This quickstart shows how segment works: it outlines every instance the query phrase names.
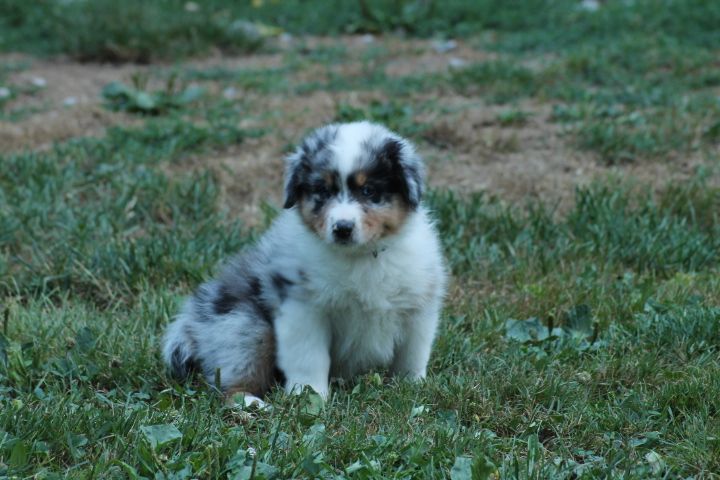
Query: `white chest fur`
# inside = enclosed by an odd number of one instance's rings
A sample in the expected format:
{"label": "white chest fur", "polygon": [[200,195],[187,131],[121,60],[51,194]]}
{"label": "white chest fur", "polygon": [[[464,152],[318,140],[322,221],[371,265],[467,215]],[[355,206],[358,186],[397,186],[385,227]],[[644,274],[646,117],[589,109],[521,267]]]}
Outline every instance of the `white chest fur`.
{"label": "white chest fur", "polygon": [[378,253],[377,257],[371,255],[352,262],[332,262],[332,267],[320,273],[316,278],[320,279],[313,289],[313,299],[324,314],[331,330],[331,376],[350,377],[372,368],[389,366],[393,359],[396,346],[413,326],[413,317],[430,296],[433,280],[429,267],[424,259],[401,243]]}
{"label": "white chest fur", "polygon": [[331,367],[333,375],[349,377],[373,367],[384,367],[389,365],[393,357],[395,345],[402,337],[412,312],[409,306],[417,302],[411,286],[380,268],[381,272],[355,272],[342,283],[335,283],[331,301],[325,303],[325,314],[332,333],[331,354],[332,362]]}
{"label": "white chest fur", "polygon": [[[299,342],[309,334],[308,329],[320,328],[328,333],[331,376],[349,378],[373,368],[382,368],[394,364],[399,346],[412,334],[420,330],[427,330],[425,337],[429,349],[438,314],[431,307],[439,303],[444,290],[445,274],[438,241],[425,212],[421,211],[412,218],[393,242],[378,246],[377,256],[369,249],[363,254],[349,255],[341,250],[335,250],[310,235],[302,225],[285,224],[293,227],[281,232],[282,247],[273,251],[303,251],[303,257],[274,255],[272,260],[287,271],[302,270],[303,287],[292,299],[300,305],[312,305],[306,313],[319,316],[317,325],[305,317],[291,316],[289,329],[298,328],[297,334],[288,337],[289,342]],[[434,314],[428,316],[429,308]]]}

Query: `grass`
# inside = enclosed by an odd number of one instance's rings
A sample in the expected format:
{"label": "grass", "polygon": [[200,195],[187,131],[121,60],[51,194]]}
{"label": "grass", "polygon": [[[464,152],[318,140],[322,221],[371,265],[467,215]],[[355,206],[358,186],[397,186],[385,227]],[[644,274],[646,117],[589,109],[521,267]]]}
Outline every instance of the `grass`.
{"label": "grass", "polygon": [[[41,2],[33,9],[17,1],[3,0],[1,46],[46,54],[64,52],[81,59],[151,61],[201,54],[215,48],[255,49],[260,43],[228,42],[223,29],[239,18],[280,26],[294,32],[382,32],[399,28],[419,37],[440,29],[446,36],[464,36],[495,55],[494,60],[445,73],[391,77],[379,66],[389,53],[377,45],[369,47],[351,75],[335,68],[352,62],[351,49],[336,46],[311,49],[302,41],[276,67],[237,69],[168,66],[156,71],[167,87],[156,92],[141,82],[115,90],[114,107],[138,116],[132,126],[112,127],[100,138],[78,138],[41,149],[0,153],[0,475],[15,478],[509,478],[717,478],[720,467],[720,237],[718,173],[711,160],[689,180],[652,188],[614,176],[576,190],[573,206],[560,212],[549,204],[508,205],[484,193],[462,196],[447,190],[430,191],[427,200],[436,217],[453,279],[426,384],[414,385],[389,379],[379,370],[332,387],[332,398],[323,407],[310,392],[292,399],[273,391],[271,411],[248,411],[225,405],[212,387],[198,378],[181,385],[168,377],[157,353],[161,334],[187,292],[212,273],[219,261],[253,241],[262,230],[246,228],[223,208],[220,172],[183,166],[189,158],[243,147],[247,139],[269,133],[242,122],[277,113],[257,110],[258,98],[242,95],[302,95],[315,91],[384,91],[384,97],[362,105],[350,96],[331,113],[339,122],[370,117],[414,138],[422,138],[426,125],[419,118],[442,107],[441,96],[449,92],[507,105],[492,120],[501,127],[524,127],[538,119],[532,103],[553,103],[552,120],[566,125],[577,148],[594,151],[606,162],[667,162],[683,154],[714,156],[718,139],[717,6],[711,2],[604,2],[598,13],[579,10],[576,2],[475,2],[451,1],[440,11],[430,2],[359,2],[341,10],[336,2],[282,2],[202,2],[209,16],[186,11],[185,2],[132,2],[120,17],[113,2]],[[21,65],[0,67],[0,83],[16,96],[32,94],[9,80]],[[218,93],[228,87],[239,89],[239,101],[224,100]],[[316,71],[318,80],[296,81],[292,73]],[[107,42],[94,41],[107,28]]]}
{"label": "grass", "polygon": [[[481,49],[495,52],[498,57],[445,74],[389,78],[370,55],[360,74],[342,75],[329,67],[346,62],[349,53],[344,46],[327,46],[309,49],[301,38],[282,69],[187,71],[188,79],[217,80],[267,93],[307,92],[319,90],[382,89],[395,98],[425,91],[452,92],[483,97],[494,103],[515,103],[531,97],[551,102],[576,114],[557,116],[574,135],[580,148],[597,153],[606,164],[618,164],[707,150],[718,144],[720,106],[716,93],[720,78],[715,60],[719,38],[720,6],[712,2],[670,0],[657,9],[657,1],[607,1],[596,12],[581,8],[576,1],[535,0],[518,4],[493,0],[471,1],[402,0],[393,2],[371,0],[314,2],[311,7],[298,0],[283,1],[281,9],[274,1],[242,2],[215,0],[200,4],[178,0],[115,2],[110,1],[42,2],[32,5],[16,0],[2,0],[2,10],[8,12],[0,22],[0,50],[18,50],[41,54],[64,53],[82,61],[141,62],[180,59],[218,51],[239,53],[275,48],[264,41],[282,29],[297,34],[377,33],[398,32],[413,36],[467,37]],[[288,86],[287,78],[298,68],[312,68],[319,65],[327,69],[326,79]],[[8,118],[22,118],[23,112],[4,114]]]}
{"label": "grass", "polygon": [[222,7],[232,6],[232,2],[203,2],[190,9],[187,1],[163,0],[148,2],[133,0],[120,4],[111,0],[100,0],[58,3],[50,1],[37,2],[31,5],[18,0],[1,0],[0,7],[5,13],[0,21],[0,50],[12,49],[44,54],[65,53],[81,61],[129,62],[148,63],[154,60],[183,57],[205,53],[215,48],[230,52],[247,52],[255,50],[262,45],[263,33]]}
{"label": "grass", "polygon": [[607,44],[594,44],[588,40],[576,47],[558,51],[559,59],[546,61],[539,66],[524,66],[523,54],[515,54],[510,58],[483,62],[452,72],[447,82],[454,90],[466,95],[480,95],[495,103],[509,103],[530,98],[538,98],[555,103],[556,119],[569,125],[574,133],[581,148],[597,152],[609,164],[639,160],[680,152],[696,151],[717,145],[717,118],[720,113],[720,103],[712,92],[720,83],[716,68],[710,59],[715,51],[692,45],[679,44],[678,39],[641,32],[617,39]]}
{"label": "grass", "polygon": [[222,68],[206,68],[202,69],[188,68],[184,68],[178,74],[184,81],[195,81],[199,82],[208,81],[214,81],[233,86],[233,88],[240,88],[252,91],[257,91],[263,93],[283,93],[288,91],[287,69],[239,69],[233,70]]}
{"label": "grass", "polygon": [[[436,213],[455,282],[431,364],[432,378],[422,387],[387,380],[375,372],[334,388],[330,402],[319,410],[311,395],[293,399],[274,392],[271,412],[246,412],[227,407],[202,381],[180,385],[169,379],[157,356],[159,336],[176,311],[182,294],[210,273],[217,261],[241,247],[254,236],[218,209],[216,180],[205,173],[169,176],[164,165],[194,151],[243,140],[242,131],[226,135],[172,118],[161,118],[134,129],[114,129],[103,139],[73,141],[46,151],[2,156],[0,225],[0,287],[4,300],[0,358],[0,461],[5,474],[84,477],[173,475],[177,478],[247,475],[253,469],[278,478],[332,475],[351,478],[432,477],[456,476],[486,467],[504,478],[568,478],[605,475],[628,478],[658,475],[711,477],[720,467],[720,427],[715,414],[720,396],[718,349],[720,341],[719,225],[706,208],[717,203],[717,192],[704,176],[682,187],[673,185],[658,197],[632,188],[599,184],[577,192],[577,207],[559,218],[545,205],[516,210],[483,195],[462,199],[448,192],[434,192],[429,200]],[[527,339],[508,330],[512,318],[565,327],[580,310],[595,327],[595,340],[591,332]]]}
{"label": "grass", "polygon": [[37,111],[43,110],[41,107],[21,108],[12,108],[12,102],[18,98],[23,98],[31,97],[43,88],[30,82],[23,84],[11,81],[10,76],[24,70],[28,67],[28,63],[24,61],[9,61],[0,66],[0,120],[15,121],[20,120]]}
{"label": "grass", "polygon": [[362,120],[366,119],[383,124],[404,136],[413,137],[419,136],[424,131],[424,126],[415,121],[413,116],[414,112],[412,108],[406,105],[396,101],[381,102],[379,101],[373,101],[368,105],[367,110],[342,103],[337,106],[335,118],[332,120],[338,122],[349,122]]}

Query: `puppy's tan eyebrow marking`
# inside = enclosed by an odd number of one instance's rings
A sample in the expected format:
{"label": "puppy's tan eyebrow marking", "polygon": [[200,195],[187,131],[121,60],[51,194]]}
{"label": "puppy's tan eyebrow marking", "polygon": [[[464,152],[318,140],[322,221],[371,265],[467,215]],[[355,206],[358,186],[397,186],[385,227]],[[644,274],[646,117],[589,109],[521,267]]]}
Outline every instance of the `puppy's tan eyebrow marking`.
{"label": "puppy's tan eyebrow marking", "polygon": [[339,188],[340,184],[339,174],[335,171],[327,171],[322,174],[322,180],[325,186],[328,190],[332,192]]}
{"label": "puppy's tan eyebrow marking", "polygon": [[367,182],[367,176],[366,172],[362,171],[358,172],[354,175],[354,182],[356,186],[361,187]]}

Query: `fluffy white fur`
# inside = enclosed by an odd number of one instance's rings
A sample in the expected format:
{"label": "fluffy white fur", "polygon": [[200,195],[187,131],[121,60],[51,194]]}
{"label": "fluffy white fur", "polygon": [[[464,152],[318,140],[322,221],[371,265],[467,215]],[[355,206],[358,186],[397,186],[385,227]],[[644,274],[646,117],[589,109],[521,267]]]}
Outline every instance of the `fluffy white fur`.
{"label": "fluffy white fur", "polygon": [[[201,286],[168,329],[164,341],[164,359],[180,377],[192,367],[198,368],[211,380],[219,368],[223,390],[247,392],[246,403],[257,400],[276,380],[284,378],[284,389],[293,393],[308,385],[324,397],[328,395],[329,377],[350,378],[374,368],[389,368],[393,374],[412,379],[424,379],[438,323],[446,284],[446,274],[438,237],[427,210],[420,203],[423,167],[411,144],[383,127],[365,122],[325,127],[312,134],[288,161],[286,188],[288,201],[284,210],[254,248],[232,261],[219,277]],[[384,202],[367,200],[348,186],[347,178],[367,166],[387,161],[402,178],[383,184],[389,189]],[[317,170],[337,172],[340,183],[332,197],[320,199],[303,184],[299,174],[311,177]],[[396,228],[384,235],[374,235],[363,226],[364,215],[396,208],[400,222]],[[355,224],[350,243],[338,243],[333,229],[339,220]],[[309,227],[307,215],[316,215],[324,224],[320,230]],[[304,207],[322,205],[320,213],[302,214]]]}
{"label": "fluffy white fur", "polygon": [[285,265],[292,261],[306,271],[309,281],[302,295],[284,302],[275,320],[278,365],[287,378],[286,390],[309,385],[321,395],[327,394],[329,376],[350,378],[373,367],[390,367],[394,373],[415,379],[424,378],[441,306],[444,281],[438,242],[424,210],[420,210],[410,218],[397,236],[384,242],[376,258],[372,252],[352,255],[317,241],[292,212],[285,212],[269,235],[285,248],[296,249],[297,254],[277,259]]}

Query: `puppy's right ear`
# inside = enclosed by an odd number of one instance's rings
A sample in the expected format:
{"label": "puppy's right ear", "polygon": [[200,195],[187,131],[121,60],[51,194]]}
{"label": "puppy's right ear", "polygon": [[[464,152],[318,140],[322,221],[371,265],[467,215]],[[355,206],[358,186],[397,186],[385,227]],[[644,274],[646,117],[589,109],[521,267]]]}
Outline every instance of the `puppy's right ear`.
{"label": "puppy's right ear", "polygon": [[304,165],[302,152],[298,151],[287,158],[286,163],[285,196],[285,200],[283,208],[288,209],[293,207],[298,201],[302,193],[302,182]]}
{"label": "puppy's right ear", "polygon": [[288,182],[286,182],[285,193],[285,202],[282,208],[288,209],[293,207],[297,202],[300,196],[300,189],[299,180],[297,175],[292,175]]}
{"label": "puppy's right ear", "polygon": [[284,209],[292,208],[301,198],[304,192],[307,179],[313,169],[313,165],[323,164],[323,153],[331,143],[336,136],[338,129],[337,125],[331,124],[317,129],[305,138],[301,144],[294,153],[287,157],[285,171],[285,198]]}

